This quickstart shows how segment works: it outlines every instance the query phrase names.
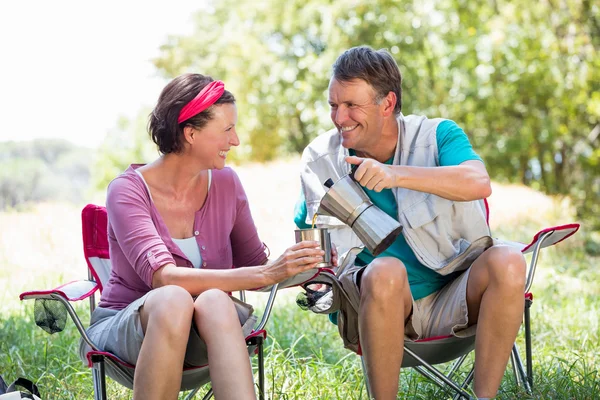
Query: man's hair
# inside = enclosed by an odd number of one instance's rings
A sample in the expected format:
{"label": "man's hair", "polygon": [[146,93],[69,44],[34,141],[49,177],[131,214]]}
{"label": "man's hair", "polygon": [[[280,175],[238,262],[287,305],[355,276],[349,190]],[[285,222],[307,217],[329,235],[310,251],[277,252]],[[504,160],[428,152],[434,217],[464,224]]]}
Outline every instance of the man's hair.
{"label": "man's hair", "polygon": [[355,79],[360,79],[372,86],[376,93],[376,101],[380,101],[391,92],[396,93],[397,101],[394,110],[395,115],[400,115],[402,104],[402,93],[401,86],[402,78],[398,65],[390,53],[386,49],[375,50],[368,46],[359,46],[347,50],[339,56],[333,66],[333,78],[341,82],[348,82]]}
{"label": "man's hair", "polygon": [[148,127],[149,134],[158,147],[160,154],[179,153],[183,150],[183,130],[188,124],[201,130],[214,116],[212,110],[215,105],[235,103],[235,98],[229,91],[225,90],[221,97],[209,108],[179,124],[178,119],[182,108],[187,104],[207,85],[213,81],[212,77],[199,74],[184,74],[174,79],[165,87],[160,95],[156,106],[150,115]]}

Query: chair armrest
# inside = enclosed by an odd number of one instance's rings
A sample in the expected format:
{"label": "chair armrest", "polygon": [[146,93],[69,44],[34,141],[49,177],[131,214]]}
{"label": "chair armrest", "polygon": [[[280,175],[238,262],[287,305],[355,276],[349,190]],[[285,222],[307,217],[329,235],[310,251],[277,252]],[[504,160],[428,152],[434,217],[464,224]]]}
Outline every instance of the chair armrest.
{"label": "chair armrest", "polygon": [[254,331],[263,331],[267,323],[270,316],[275,299],[278,289],[279,284],[274,284],[271,288],[268,300],[266,306],[261,319]]}
{"label": "chair armrest", "polygon": [[525,292],[528,293],[531,288],[536,269],[539,253],[542,248],[551,246],[565,240],[576,233],[581,225],[573,223],[543,229],[536,233],[529,244],[501,240],[497,240],[497,244],[504,244],[519,249],[523,254],[532,253],[531,261],[528,269]]}
{"label": "chair armrest", "polygon": [[96,292],[99,288],[99,286],[95,281],[83,280],[81,281],[73,281],[50,290],[39,290],[23,292],[19,295],[20,300],[25,300],[41,298],[50,299],[57,295],[68,301],[79,301],[87,298]]}
{"label": "chair armrest", "polygon": [[540,249],[554,245],[574,235],[578,230],[581,224],[573,223],[572,224],[568,224],[545,228],[537,232],[528,244],[524,243],[499,239],[496,239],[497,243],[507,245],[519,249],[524,254],[530,253]]}
{"label": "chair armrest", "polygon": [[87,334],[82,323],[70,302],[82,300],[91,296],[99,289],[99,285],[93,281],[86,280],[84,281],[74,281],[60,286],[54,289],[23,292],[19,295],[20,300],[41,299],[59,301],[64,306],[79,332],[82,337],[89,346],[94,350],[98,350],[97,346],[93,343]]}
{"label": "chair armrest", "polygon": [[271,291],[261,320],[254,331],[263,330],[270,316],[276,295],[277,291],[281,288],[285,288],[299,286],[306,282],[310,281],[316,277],[322,272],[329,272],[333,274],[332,270],[328,268],[320,268],[316,269],[312,269],[299,274],[277,284],[254,289],[250,289],[253,291],[262,292]]}

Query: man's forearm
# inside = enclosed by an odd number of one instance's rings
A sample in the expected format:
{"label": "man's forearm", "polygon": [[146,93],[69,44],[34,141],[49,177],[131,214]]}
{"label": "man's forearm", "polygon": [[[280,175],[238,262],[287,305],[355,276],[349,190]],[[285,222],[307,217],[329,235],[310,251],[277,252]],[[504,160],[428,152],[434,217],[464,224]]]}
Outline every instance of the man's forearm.
{"label": "man's forearm", "polygon": [[491,190],[490,179],[482,163],[481,167],[472,164],[465,163],[455,166],[431,167],[395,166],[393,168],[395,176],[395,186],[399,187],[433,194],[454,201],[466,201],[477,200],[489,197]]}

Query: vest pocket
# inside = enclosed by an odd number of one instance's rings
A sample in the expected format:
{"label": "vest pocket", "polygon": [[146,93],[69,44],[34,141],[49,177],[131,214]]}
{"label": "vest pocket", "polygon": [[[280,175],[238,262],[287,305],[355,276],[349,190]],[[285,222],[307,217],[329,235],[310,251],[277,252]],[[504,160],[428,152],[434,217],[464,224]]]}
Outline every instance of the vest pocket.
{"label": "vest pocket", "polygon": [[433,221],[439,214],[449,215],[453,204],[453,202],[435,195],[429,195],[422,201],[403,211],[403,213],[411,229],[416,229]]}
{"label": "vest pocket", "polygon": [[444,275],[449,272],[442,270],[445,265],[460,252],[462,246],[468,247],[468,243],[461,243],[463,239],[456,236],[452,222],[453,206],[454,202],[434,195],[429,195],[422,201],[405,210],[402,215],[402,222],[405,226],[404,237],[416,256],[423,265]]}

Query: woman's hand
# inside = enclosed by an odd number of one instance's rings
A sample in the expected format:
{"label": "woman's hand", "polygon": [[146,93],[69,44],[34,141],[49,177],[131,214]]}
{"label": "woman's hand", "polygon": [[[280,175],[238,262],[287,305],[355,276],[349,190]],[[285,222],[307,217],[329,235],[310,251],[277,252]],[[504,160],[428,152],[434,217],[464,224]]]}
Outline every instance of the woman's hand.
{"label": "woman's hand", "polygon": [[319,243],[315,241],[302,241],[288,248],[280,257],[264,266],[263,272],[269,284],[277,283],[310,269],[317,268],[317,264],[323,261],[324,251],[319,247]]}

